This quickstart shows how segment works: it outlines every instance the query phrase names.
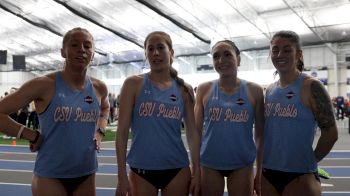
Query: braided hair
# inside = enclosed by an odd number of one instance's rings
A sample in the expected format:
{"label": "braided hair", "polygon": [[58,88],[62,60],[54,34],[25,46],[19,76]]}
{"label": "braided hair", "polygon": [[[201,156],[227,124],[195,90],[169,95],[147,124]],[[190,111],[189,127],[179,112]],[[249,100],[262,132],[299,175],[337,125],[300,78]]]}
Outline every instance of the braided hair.
{"label": "braided hair", "polygon": [[[185,83],[183,79],[179,77],[178,76],[178,72],[171,66],[173,62],[173,56],[170,60],[170,65],[169,72],[170,70],[170,75],[176,82],[176,83],[182,87],[184,87],[185,92],[189,94],[190,96],[191,101],[194,102],[194,96],[193,92],[189,87],[185,86]],[[172,41],[170,35],[162,31],[155,31],[149,34],[148,34],[144,42],[144,48],[148,47],[147,46],[147,43],[148,41],[151,37],[156,35],[162,37],[165,41],[169,49],[173,50],[172,43]]]}

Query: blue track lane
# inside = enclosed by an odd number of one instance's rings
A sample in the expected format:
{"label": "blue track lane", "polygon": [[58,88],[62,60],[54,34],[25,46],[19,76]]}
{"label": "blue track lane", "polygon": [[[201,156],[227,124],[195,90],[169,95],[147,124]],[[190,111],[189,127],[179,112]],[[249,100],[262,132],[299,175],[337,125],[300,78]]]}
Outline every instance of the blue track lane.
{"label": "blue track lane", "polygon": [[[30,184],[8,184],[0,182],[0,196],[31,196],[31,188]],[[0,160],[0,170],[30,171],[33,171],[34,165],[34,161],[24,161],[4,160]],[[332,177],[350,177],[350,166],[344,167],[336,167],[326,166],[326,171],[330,173]],[[30,153],[34,155],[36,154],[31,152],[27,146],[0,146],[0,152],[12,154],[21,153]],[[114,164],[108,164],[100,163],[99,168],[97,172],[99,174],[117,174],[117,166]],[[337,159],[350,159],[350,151],[336,151],[328,154],[326,158]],[[107,188],[101,188],[97,187],[97,196],[114,196],[115,190]],[[97,155],[100,157],[107,156],[111,157],[115,157],[115,149],[104,149]],[[341,196],[350,195],[350,192],[326,192],[321,194],[323,196]],[[227,192],[223,195],[227,196]]]}

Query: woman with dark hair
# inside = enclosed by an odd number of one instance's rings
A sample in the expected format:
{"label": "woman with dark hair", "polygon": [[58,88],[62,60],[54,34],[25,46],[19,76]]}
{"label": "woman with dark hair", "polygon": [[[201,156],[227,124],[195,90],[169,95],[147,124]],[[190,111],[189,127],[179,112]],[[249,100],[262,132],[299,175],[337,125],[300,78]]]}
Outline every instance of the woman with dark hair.
{"label": "woman with dark hair", "polygon": [[[156,31],[149,34],[146,38],[144,43],[145,49],[145,55],[150,65],[151,71],[145,74],[132,76],[126,79],[120,93],[120,102],[117,137],[116,142],[118,169],[118,182],[116,195],[124,195],[129,194],[134,195],[157,196],[160,189],[163,196],[172,195],[187,196],[189,193],[197,195],[200,187],[199,154],[200,139],[199,134],[195,129],[193,108],[194,106],[194,97],[192,87],[187,84],[177,76],[176,70],[171,66],[173,61],[174,52],[171,39],[169,35],[163,32]],[[181,138],[181,124],[183,118],[186,126],[186,132],[191,158],[191,169],[187,153]],[[131,126],[132,140],[131,147],[126,159],[126,153],[129,129]],[[126,169],[126,160],[130,166],[129,180]]]}
{"label": "woman with dark hair", "polygon": [[[326,90],[320,81],[303,73],[303,58],[299,36],[294,31],[280,31],[274,34],[270,43],[270,51],[272,63],[277,70],[279,76],[279,80],[268,87],[266,92],[265,103],[265,142],[263,162],[262,194],[267,196],[290,195],[297,195],[314,196],[321,195],[321,187],[317,172],[317,163],[320,161],[329,153],[337,139],[337,130],[331,100]],[[314,150],[312,147],[317,124],[321,130],[321,135]]]}
{"label": "woman with dark hair", "polygon": [[[229,195],[253,195],[253,190],[260,196],[261,182],[261,165],[263,141],[264,113],[264,107],[263,88],[257,84],[241,79],[237,77],[238,68],[240,65],[240,52],[236,45],[231,40],[224,40],[216,43],[212,48],[212,52],[214,68],[219,75],[219,79],[203,83],[198,86],[196,97],[195,112],[196,126],[198,131],[204,133],[203,136],[200,154],[202,192],[203,196],[214,196],[223,195],[225,182],[224,177],[227,177],[227,189]],[[255,185],[254,183],[254,176],[253,165],[256,160],[256,166]]]}

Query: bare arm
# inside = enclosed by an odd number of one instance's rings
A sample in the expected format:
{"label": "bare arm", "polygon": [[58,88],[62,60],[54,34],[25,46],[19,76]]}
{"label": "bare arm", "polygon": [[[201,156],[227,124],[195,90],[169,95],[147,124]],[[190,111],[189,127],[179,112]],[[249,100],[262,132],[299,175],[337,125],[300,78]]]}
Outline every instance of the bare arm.
{"label": "bare arm", "polygon": [[127,79],[123,85],[121,89],[120,96],[120,115],[118,119],[117,133],[116,140],[116,147],[118,168],[118,172],[119,176],[122,175],[126,175],[126,153],[128,137],[131,120],[134,101],[134,95],[133,91],[131,87],[133,82],[129,79]]}
{"label": "bare arm", "polygon": [[[51,98],[53,93],[51,89],[54,89],[54,81],[44,75],[43,77],[36,78],[29,81],[22,85],[18,90],[2,99],[0,102],[0,130],[4,133],[11,136],[17,136],[18,133],[22,125],[18,123],[11,119],[8,115],[11,113],[16,112],[21,108],[29,103],[34,100],[39,103],[39,108],[41,108],[48,104]],[[36,138],[36,133],[32,130],[28,128],[24,128],[21,137],[28,140],[32,141]]]}
{"label": "bare arm", "polygon": [[108,91],[107,87],[104,82],[103,82],[99,80],[95,79],[94,83],[97,85],[94,85],[97,92],[97,96],[99,97],[100,101],[100,114],[99,118],[97,122],[97,127],[101,127],[104,128],[107,126],[109,113],[109,106],[108,95]]}
{"label": "bare arm", "polygon": [[[194,170],[200,169],[199,168],[199,152],[200,140],[199,135],[195,128],[194,107],[194,100],[191,100],[190,96],[188,93],[184,93],[185,109],[185,113],[184,117],[186,128],[186,134],[191,155],[192,166]],[[189,90],[193,97],[193,91],[191,87],[188,87]],[[197,171],[192,171],[195,172]]]}
{"label": "bare arm", "polygon": [[195,125],[194,108],[194,100],[191,99],[189,94],[190,92],[194,98],[193,92],[193,88],[188,85],[188,89],[189,93],[184,93],[183,94],[185,105],[185,113],[184,117],[186,130],[187,141],[189,146],[192,166],[191,168],[192,176],[191,184],[190,189],[191,194],[195,195],[199,194],[200,184],[200,164],[199,160],[200,146],[200,135]]}
{"label": "bare arm", "polygon": [[335,143],[338,137],[338,132],[335,121],[331,100],[326,90],[323,86],[319,81],[313,80],[310,85],[311,95],[312,102],[311,100],[312,109],[319,127],[321,130],[321,135],[317,143],[316,147],[314,151],[317,161],[321,161],[330,151]]}
{"label": "bare arm", "polygon": [[104,82],[101,81],[93,78],[94,87],[96,91],[96,94],[100,101],[100,114],[96,124],[95,136],[94,140],[95,139],[96,150],[99,152],[102,139],[103,135],[102,133],[97,131],[99,127],[100,128],[106,128],[106,127],[108,123],[109,110],[108,91],[107,87]]}
{"label": "bare arm", "polygon": [[263,155],[264,141],[264,120],[265,122],[264,115],[264,101],[263,88],[260,86],[254,83],[249,82],[248,85],[249,90],[248,93],[249,98],[254,108],[254,139],[256,147],[257,152],[256,163],[256,173],[254,181],[254,189],[256,193],[256,195],[261,195],[261,186],[262,164]]}
{"label": "bare arm", "polygon": [[254,137],[256,145],[257,151],[257,160],[256,158],[257,170],[260,174],[262,170],[262,159],[263,155],[264,139],[264,101],[263,90],[260,86],[256,86],[252,89],[252,93],[255,98],[255,103],[254,112],[255,116],[254,125]]}
{"label": "bare arm", "polygon": [[210,92],[210,90],[213,84],[213,82],[207,82],[198,86],[196,95],[194,111],[195,117],[195,123],[196,129],[200,136],[200,139],[202,136],[203,127],[204,115],[204,107],[207,102]]}
{"label": "bare arm", "polygon": [[198,133],[201,139],[202,136],[203,122],[203,114],[204,110],[203,101],[203,93],[201,88],[199,87],[198,86],[197,90],[194,109],[195,122],[195,126]]}
{"label": "bare arm", "polygon": [[117,156],[118,172],[118,182],[117,195],[126,195],[130,190],[127,176],[126,167],[126,160],[127,146],[130,124],[131,124],[132,112],[135,100],[142,84],[143,79],[138,76],[133,76],[126,79],[121,89],[119,98],[120,100],[119,115],[118,122],[116,140],[116,144],[115,142]]}

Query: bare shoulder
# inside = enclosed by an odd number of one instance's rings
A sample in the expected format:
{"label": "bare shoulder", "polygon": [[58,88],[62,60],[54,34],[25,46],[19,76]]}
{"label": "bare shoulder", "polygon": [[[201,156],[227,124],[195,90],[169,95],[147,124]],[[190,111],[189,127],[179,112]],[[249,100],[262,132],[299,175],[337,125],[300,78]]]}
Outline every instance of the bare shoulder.
{"label": "bare shoulder", "polygon": [[31,101],[35,101],[36,107],[36,108],[39,113],[44,110],[50,102],[55,92],[55,80],[54,73],[46,75],[45,75],[38,77],[37,77],[26,82],[16,91],[10,95],[8,96],[10,101],[9,102],[5,102],[5,104],[12,104],[12,108],[11,110],[22,107],[22,106],[31,102]]}
{"label": "bare shoulder", "polygon": [[[51,86],[53,82],[54,84],[55,82],[55,73],[51,73],[49,74],[37,77],[32,80],[34,82],[43,83],[49,83]],[[44,85],[46,84],[42,84]]]}
{"label": "bare shoulder", "polygon": [[186,88],[193,90],[193,88],[190,84],[185,82],[184,85]]}
{"label": "bare shoulder", "polygon": [[324,87],[320,80],[317,79],[313,77],[306,75],[304,80],[303,87],[308,87],[312,88],[310,87],[317,85],[315,86]]}
{"label": "bare shoulder", "polygon": [[311,100],[312,101],[319,96],[328,96],[328,93],[325,88],[323,84],[317,79],[310,76],[305,76],[305,77],[302,88],[302,96],[304,100]]}
{"label": "bare shoulder", "polygon": [[206,104],[210,94],[212,86],[213,86],[215,80],[211,81],[209,81],[202,83],[197,87],[196,96],[196,103],[203,105],[205,105]]}
{"label": "bare shoulder", "polygon": [[33,92],[36,92],[40,94],[47,93],[55,89],[55,80],[54,73],[51,73],[51,74],[40,76],[28,81],[25,83],[23,85],[20,90],[29,90]]}
{"label": "bare shoulder", "polygon": [[257,95],[263,93],[263,87],[260,85],[256,83],[248,81],[247,83],[247,87],[250,92],[251,93],[255,95],[255,94]]}
{"label": "bare shoulder", "polygon": [[140,75],[134,75],[127,77],[123,83],[121,90],[121,95],[126,96],[130,96],[137,97],[141,91],[143,84],[144,79],[144,75],[142,74]]}
{"label": "bare shoulder", "polygon": [[140,74],[142,75],[133,75],[126,78],[123,84],[124,87],[133,87],[133,88],[141,86],[143,84],[144,76],[145,75]]}
{"label": "bare shoulder", "polygon": [[208,91],[210,90],[214,83],[214,80],[210,81],[208,81],[200,84],[197,88],[197,93],[209,92]]}
{"label": "bare shoulder", "polygon": [[90,77],[94,88],[98,93],[101,96],[107,96],[108,90],[106,85],[103,81],[98,79],[94,77]]}
{"label": "bare shoulder", "polygon": [[97,87],[101,86],[103,86],[101,87],[106,86],[104,82],[101,80],[94,77],[90,77],[93,84],[93,85]]}
{"label": "bare shoulder", "polygon": [[250,101],[253,105],[254,106],[258,106],[260,103],[260,106],[263,102],[264,97],[263,92],[263,88],[259,85],[258,84],[253,82],[247,81],[247,94]]}

